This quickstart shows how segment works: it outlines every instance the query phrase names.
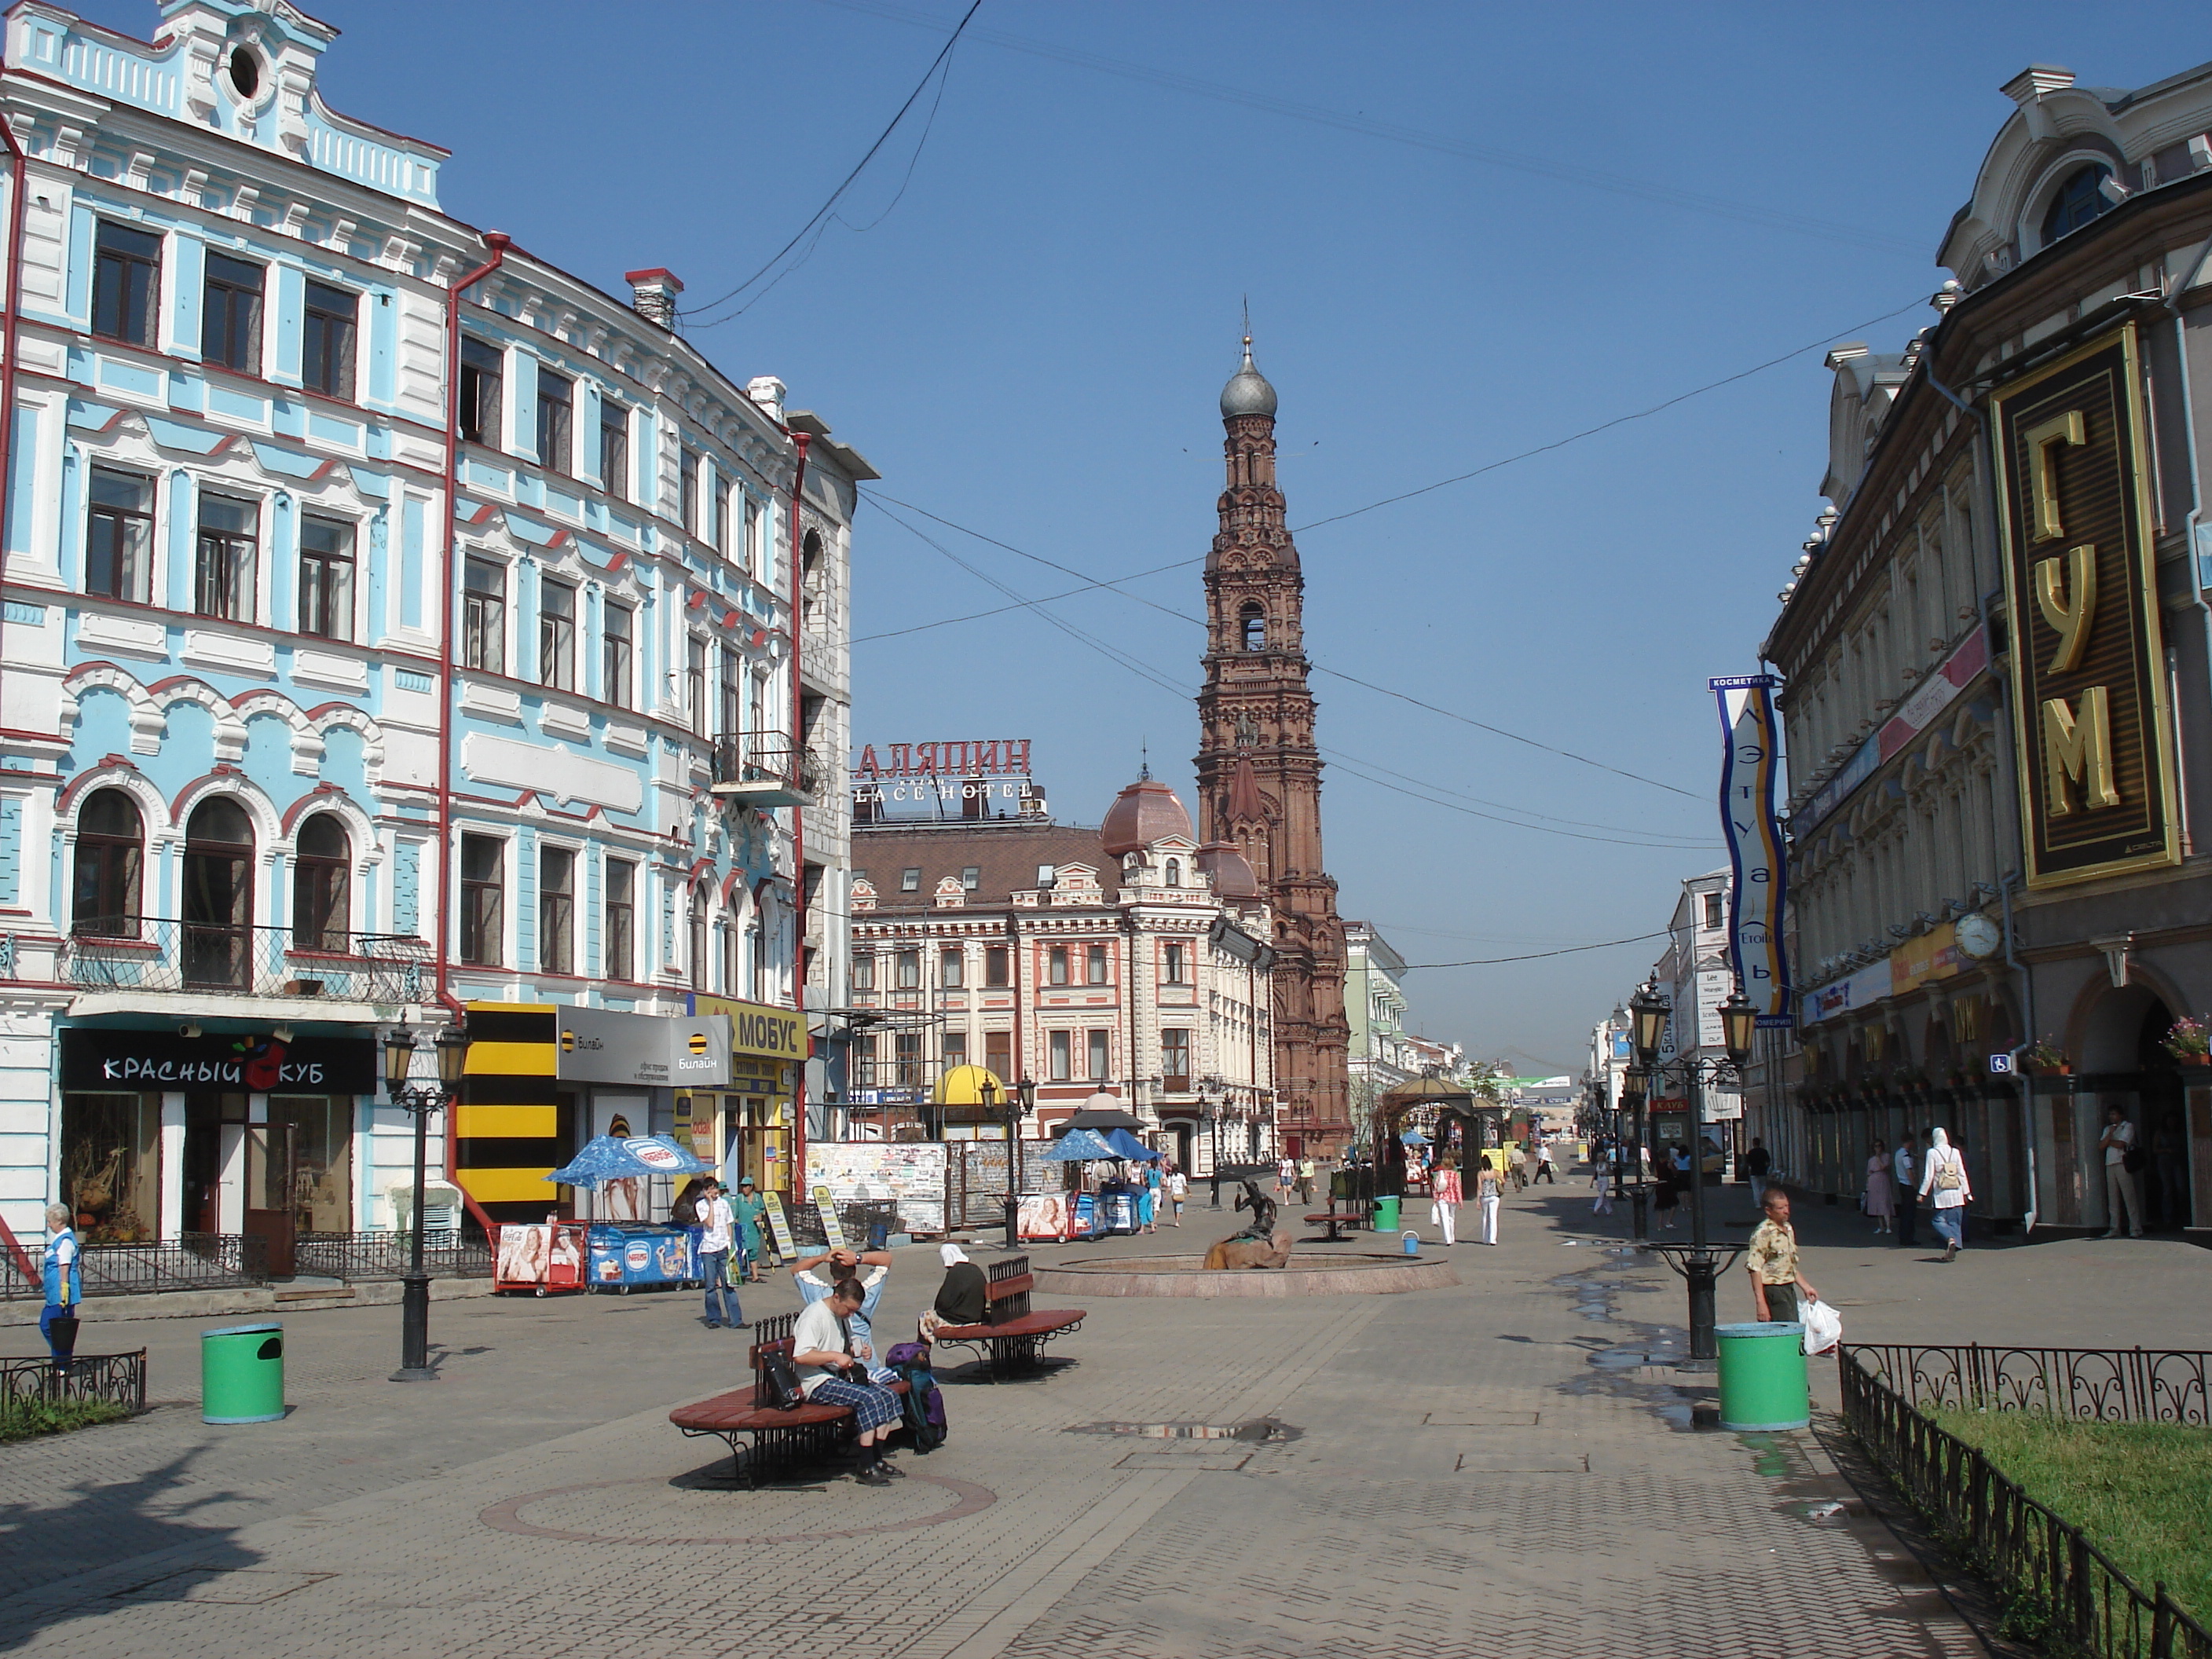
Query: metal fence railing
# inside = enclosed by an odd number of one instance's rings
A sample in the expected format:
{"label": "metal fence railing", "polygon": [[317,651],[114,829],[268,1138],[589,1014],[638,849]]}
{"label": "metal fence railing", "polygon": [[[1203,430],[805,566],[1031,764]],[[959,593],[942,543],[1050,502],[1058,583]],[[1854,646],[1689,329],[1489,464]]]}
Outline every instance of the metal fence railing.
{"label": "metal fence railing", "polygon": [[1966,1346],[1855,1345],[1852,1351],[1917,1406],[2048,1412],[2056,1415],[2110,1421],[2153,1421],[2212,1426],[2212,1352],[2136,1348],[2114,1350]]}
{"label": "metal fence railing", "polygon": [[341,930],[210,924],[150,917],[121,916],[102,919],[98,933],[81,928],[64,939],[60,975],[69,984],[90,989],[308,997],[388,1003],[419,1000],[432,947],[424,940],[404,936],[355,933]]}
{"label": "metal fence railing", "polygon": [[[1993,1580],[2008,1604],[2008,1620],[2039,1647],[2106,1659],[2212,1659],[2212,1632],[2182,1611],[2160,1583],[2147,1593],[2088,1540],[2081,1529],[2027,1496],[1977,1449],[1944,1430],[1916,1407],[1917,1379],[1926,1378],[1928,1403],[1996,1406],[2002,1398],[2001,1371],[1978,1370],[1972,1350],[1892,1349],[1844,1346],[1838,1356],[1845,1424],[1914,1505],[1930,1518],[1952,1547]],[[1960,1356],[1954,1367],[1917,1363],[1890,1370],[1884,1357],[1944,1353]],[[1979,1376],[1991,1383],[1976,1393],[1939,1393],[1955,1378]],[[1987,1350],[1986,1354],[2039,1352],[2085,1359],[2100,1350]],[[2154,1398],[2147,1389],[2132,1396],[2121,1390],[2100,1396],[2124,1403]],[[2064,1413],[2116,1420],[2140,1420],[2069,1410]],[[2080,1374],[2081,1367],[2061,1365],[2055,1375]],[[2106,1358],[2124,1360],[2128,1351],[2112,1351]],[[2175,1420],[2147,1413],[2141,1420]],[[2072,1399],[2070,1389],[2051,1396]]]}
{"label": "metal fence railing", "polygon": [[[409,1267],[411,1236],[404,1231],[304,1233],[295,1243],[295,1271],[297,1275],[333,1277],[350,1281],[391,1279],[404,1277]],[[429,1276],[443,1278],[485,1278],[493,1274],[491,1247],[482,1232],[429,1230],[424,1236],[424,1267]]]}
{"label": "metal fence railing", "polygon": [[128,1353],[78,1356],[59,1366],[46,1358],[0,1358],[0,1417],[33,1402],[51,1404],[64,1401],[105,1401],[137,1413],[146,1410],[147,1379],[147,1350],[142,1349]]}
{"label": "metal fence railing", "polygon": [[[264,1236],[185,1233],[171,1239],[138,1243],[87,1245],[80,1256],[82,1286],[86,1297],[252,1286],[267,1282],[269,1241]],[[10,1260],[0,1273],[0,1299],[21,1300],[44,1296],[41,1282],[26,1278]]]}

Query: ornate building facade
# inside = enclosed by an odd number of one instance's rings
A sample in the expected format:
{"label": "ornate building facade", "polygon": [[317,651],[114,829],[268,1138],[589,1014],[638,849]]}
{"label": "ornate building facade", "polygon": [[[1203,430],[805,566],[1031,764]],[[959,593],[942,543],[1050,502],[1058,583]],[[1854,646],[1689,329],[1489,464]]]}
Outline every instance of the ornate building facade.
{"label": "ornate building facade", "polygon": [[1344,1007],[1346,952],[1344,924],[1336,914],[1336,882],[1325,872],[1321,814],[1321,769],[1302,631],[1303,577],[1275,474],[1275,391],[1254,366],[1248,337],[1242,366],[1221,394],[1227,485],[1218,501],[1219,527],[1206,565],[1209,638],[1199,704],[1202,744],[1196,762],[1204,840],[1235,846],[1252,868],[1273,908],[1278,957],[1273,981],[1277,1111],[1285,1144],[1330,1154],[1352,1139],[1348,1082],[1349,1028]]}

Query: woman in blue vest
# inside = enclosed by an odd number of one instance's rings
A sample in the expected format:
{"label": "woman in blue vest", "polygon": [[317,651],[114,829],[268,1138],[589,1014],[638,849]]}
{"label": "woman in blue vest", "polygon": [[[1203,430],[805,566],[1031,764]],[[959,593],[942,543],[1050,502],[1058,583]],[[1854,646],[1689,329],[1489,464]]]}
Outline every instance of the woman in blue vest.
{"label": "woman in blue vest", "polygon": [[74,1318],[82,1297],[81,1266],[78,1243],[71,1225],[73,1218],[68,1207],[53,1204],[45,1211],[48,1236],[43,1259],[43,1282],[46,1304],[40,1321],[41,1336],[48,1340],[51,1358],[58,1360],[68,1357],[54,1340],[52,1328],[57,1319]]}

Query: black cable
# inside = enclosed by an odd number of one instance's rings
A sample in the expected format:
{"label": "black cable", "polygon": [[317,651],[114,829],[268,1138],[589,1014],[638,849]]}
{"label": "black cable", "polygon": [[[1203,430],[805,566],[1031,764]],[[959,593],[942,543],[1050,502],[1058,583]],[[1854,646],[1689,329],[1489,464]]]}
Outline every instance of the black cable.
{"label": "black cable", "polygon": [[1498,965],[1542,959],[1640,942],[1667,936],[1667,929],[1625,939],[1499,958],[1479,959],[1455,962],[1405,964],[1404,970],[1462,968],[1473,966]]}
{"label": "black cable", "polygon": [[837,202],[870,163],[945,64],[982,1],[974,0],[925,74],[884,129],[827,199],[784,246],[753,275],[714,300],[678,312],[688,328],[703,329],[721,325],[750,308],[750,304],[710,321],[694,320],[749,290],[831,214]]}

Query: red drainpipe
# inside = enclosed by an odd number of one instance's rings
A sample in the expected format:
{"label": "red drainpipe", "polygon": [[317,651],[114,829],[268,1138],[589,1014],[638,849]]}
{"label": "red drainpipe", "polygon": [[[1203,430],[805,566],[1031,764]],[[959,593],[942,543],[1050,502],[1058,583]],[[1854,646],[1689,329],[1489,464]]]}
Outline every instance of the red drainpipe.
{"label": "red drainpipe", "polygon": [[[807,1194],[804,1179],[807,1094],[806,1066],[813,1048],[806,1026],[805,936],[806,927],[804,805],[793,806],[794,875],[794,1005],[803,1045],[794,1085],[792,1175],[793,1204],[802,1203]],[[802,526],[800,508],[811,434],[803,431],[791,434],[798,453],[791,496],[790,612],[793,764],[794,779],[803,772],[803,694],[801,672]]]}
{"label": "red drainpipe", "polygon": [[[454,665],[458,577],[455,568],[458,476],[462,440],[459,405],[461,302],[465,290],[500,267],[512,240],[506,233],[484,231],[482,240],[490,251],[490,259],[452,284],[447,295],[446,408],[449,422],[444,469],[444,526],[441,568],[444,592],[441,659],[437,807],[438,907],[436,914],[435,996],[457,1024],[465,1023],[466,1010],[451,992],[448,983],[452,916],[449,902],[453,861],[457,855],[452,836],[453,671]],[[457,1139],[449,1124],[444,1140],[444,1176],[457,1189]],[[463,1189],[464,1203],[491,1237],[496,1224]]]}
{"label": "red drainpipe", "polygon": [[[4,114],[0,114],[0,138],[10,157],[13,177],[9,194],[7,234],[7,291],[3,325],[0,324],[0,583],[4,583],[5,532],[12,506],[12,446],[15,411],[22,243],[26,198],[28,188],[27,158]],[[7,729],[3,707],[0,708],[0,729]],[[4,618],[0,617],[0,630],[4,630]]]}

